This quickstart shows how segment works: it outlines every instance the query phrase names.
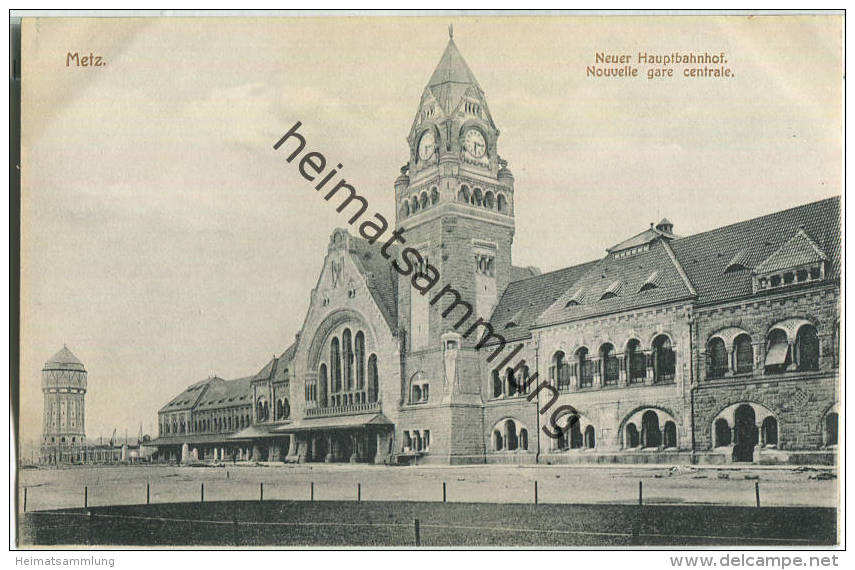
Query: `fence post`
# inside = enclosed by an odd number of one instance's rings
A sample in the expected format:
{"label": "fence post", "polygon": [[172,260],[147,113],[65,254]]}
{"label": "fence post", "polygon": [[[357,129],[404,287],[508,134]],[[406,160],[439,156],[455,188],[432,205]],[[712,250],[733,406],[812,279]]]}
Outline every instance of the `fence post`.
{"label": "fence post", "polygon": [[420,522],[418,518],[414,519],[414,524],[415,544],[416,546],[420,546]]}
{"label": "fence post", "polygon": [[203,503],[204,501],[204,482],[200,483],[200,502]]}
{"label": "fence post", "polygon": [[315,496],[314,489],[314,484],[313,480],[310,484],[310,501],[314,502],[314,494]]}
{"label": "fence post", "polygon": [[643,504],[643,492],[642,481],[639,481],[638,486],[638,504],[641,505]]}
{"label": "fence post", "polygon": [[357,485],[357,502],[361,502],[361,482],[358,482]]}
{"label": "fence post", "polygon": [[146,503],[147,505],[150,504],[150,482],[147,482],[146,489]]}
{"label": "fence post", "polygon": [[235,546],[239,546],[239,530],[238,521],[236,516],[237,515],[233,516],[233,542]]}
{"label": "fence post", "polygon": [[756,507],[759,508],[760,506],[760,498],[759,485],[759,481],[755,481],[755,489]]}
{"label": "fence post", "polygon": [[536,479],[534,482],[534,504],[538,504],[538,483]]}
{"label": "fence post", "polygon": [[259,490],[260,488],[260,501],[263,501],[264,497],[264,495],[263,490],[264,490],[263,486],[263,482],[260,482],[259,485],[260,485]]}
{"label": "fence post", "polygon": [[88,486],[84,486],[84,508],[88,508]]}
{"label": "fence post", "polygon": [[443,503],[446,503],[447,501],[447,488],[445,480],[442,485],[443,493],[442,495],[443,499]]}
{"label": "fence post", "polygon": [[93,521],[94,517],[92,511],[86,511],[87,531],[87,544],[92,547],[93,543]]}
{"label": "fence post", "polygon": [[23,512],[27,512],[27,497],[28,489],[25,485],[24,489],[23,504]]}

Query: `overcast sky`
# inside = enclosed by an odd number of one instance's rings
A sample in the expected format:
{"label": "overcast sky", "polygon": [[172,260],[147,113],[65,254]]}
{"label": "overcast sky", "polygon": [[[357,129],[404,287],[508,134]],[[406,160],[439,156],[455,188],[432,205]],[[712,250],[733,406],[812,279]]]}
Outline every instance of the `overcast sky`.
{"label": "overcast sky", "polygon": [[[454,23],[455,41],[483,89],[501,134],[498,148],[516,177],[514,263],[548,271],[601,257],[607,248],[667,215],[678,234],[686,235],[842,193],[842,17],[758,17],[410,18],[43,20],[25,23],[23,32],[22,343],[21,356],[22,438],[38,438],[41,431],[40,369],[65,342],[89,370],[86,429],[89,439],[156,426],[156,410],[187,385],[215,374],[228,379],[253,374],[290,344],[301,325],[333,229],[346,223],[271,146],[299,119],[309,147],[344,165],[341,174],[367,197],[373,209],[394,218],[393,182],[409,155],[405,140],[423,89],[448,42],[447,24]],[[596,53],[726,52],[732,79],[590,79],[584,73]],[[68,51],[101,56],[108,65],[99,68],[65,67]]]}

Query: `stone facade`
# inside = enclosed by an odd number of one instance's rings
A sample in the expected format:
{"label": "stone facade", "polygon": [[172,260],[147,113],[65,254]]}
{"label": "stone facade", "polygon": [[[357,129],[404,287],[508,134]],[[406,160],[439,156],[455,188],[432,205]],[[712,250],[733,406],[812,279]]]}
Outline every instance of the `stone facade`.
{"label": "stone facade", "polygon": [[[189,387],[160,411],[161,436],[156,442],[169,458],[230,460],[425,463],[831,462],[836,458],[840,249],[839,199],[824,200],[694,236],[680,237],[667,218],[607,249],[604,258],[546,274],[513,266],[515,188],[513,175],[499,153],[500,137],[483,92],[451,39],[421,96],[407,140],[409,159],[394,184],[397,240],[391,248],[342,229],[333,232],[306,317],[294,343],[253,376],[233,381],[210,379]],[[278,144],[295,144],[286,136]]]}

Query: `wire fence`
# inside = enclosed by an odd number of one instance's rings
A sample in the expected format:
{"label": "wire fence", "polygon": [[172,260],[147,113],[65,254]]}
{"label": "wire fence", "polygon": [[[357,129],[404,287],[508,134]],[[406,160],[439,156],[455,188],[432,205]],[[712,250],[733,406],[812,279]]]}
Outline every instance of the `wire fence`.
{"label": "wire fence", "polygon": [[[642,501],[649,504],[691,504],[749,506],[795,506],[793,487],[774,482],[762,485],[758,480],[731,480],[709,479],[700,485],[690,480],[662,479],[631,480],[624,479],[593,485],[582,479],[533,479],[508,477],[488,479],[479,475],[447,481],[434,478],[413,478],[404,484],[385,481],[334,478],[328,474],[319,474],[318,480],[277,477],[269,481],[248,480],[226,470],[215,477],[181,480],[162,477],[147,481],[130,480],[99,482],[23,485],[19,487],[18,510],[22,512],[80,507],[247,500],[461,502],[573,504],[635,504]],[[835,506],[823,503],[820,494],[806,495],[811,502],[803,506]]]}
{"label": "wire fence", "polygon": [[[412,518],[410,522],[382,522],[372,521],[354,522],[330,520],[316,521],[278,521],[240,520],[236,515],[231,518],[198,518],[112,513],[97,509],[29,513],[27,517],[37,517],[29,522],[37,531],[29,534],[36,544],[72,544],[87,545],[136,543],[123,540],[123,536],[143,537],[147,544],[216,544],[222,546],[244,546],[260,544],[299,545],[451,546],[530,545],[647,545],[702,544],[803,545],[833,544],[835,534],[833,524],[818,536],[762,536],[756,524],[750,522],[735,534],[675,532],[673,528],[666,532],[657,532],[654,513],[646,513],[644,507],[636,507],[628,513],[633,522],[626,531],[610,529],[602,531],[551,527],[531,528],[523,525],[491,524],[451,524]],[[770,530],[777,525],[774,521],[767,521]]]}

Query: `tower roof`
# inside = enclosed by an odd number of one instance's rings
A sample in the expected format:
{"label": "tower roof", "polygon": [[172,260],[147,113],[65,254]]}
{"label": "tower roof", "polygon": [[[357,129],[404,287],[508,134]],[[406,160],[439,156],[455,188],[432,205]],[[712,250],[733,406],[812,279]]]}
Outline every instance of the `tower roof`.
{"label": "tower roof", "polygon": [[475,77],[457,47],[451,36],[444,52],[428,83],[427,88],[442,108],[446,114],[452,113],[468,90],[473,89],[480,95],[482,91]]}
{"label": "tower roof", "polygon": [[449,83],[458,83],[480,87],[476,79],[460,53],[452,37],[450,37],[445,50],[439,62],[428,83],[428,87],[434,87]]}
{"label": "tower roof", "polygon": [[84,370],[84,365],[66,346],[65,346],[45,362],[45,369],[61,369]]}

